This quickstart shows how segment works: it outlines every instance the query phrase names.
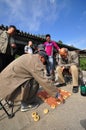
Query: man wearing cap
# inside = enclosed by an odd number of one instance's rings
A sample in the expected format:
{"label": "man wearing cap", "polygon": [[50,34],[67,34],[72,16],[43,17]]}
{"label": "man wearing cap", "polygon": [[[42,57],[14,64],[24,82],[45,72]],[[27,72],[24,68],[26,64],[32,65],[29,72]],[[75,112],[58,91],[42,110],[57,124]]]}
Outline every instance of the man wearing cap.
{"label": "man wearing cap", "polygon": [[[6,100],[14,102],[14,101],[19,95],[20,93],[21,97],[20,99],[21,103],[21,111],[26,111],[26,110],[36,106],[38,104],[34,104],[36,95],[39,87],[39,85],[43,87],[48,94],[53,97],[56,97],[61,99],[61,97],[58,97],[58,94],[57,89],[53,84],[53,82],[49,79],[47,79],[44,72],[46,64],[47,56],[45,52],[41,51],[37,54],[31,55],[25,54],[16,59],[12,62],[1,72],[0,77],[0,97],[5,98]],[[33,82],[37,82],[34,84],[33,86]]]}
{"label": "man wearing cap", "polygon": [[43,44],[39,44],[37,47],[37,48],[34,53],[35,54],[39,52],[40,51],[45,51],[44,45]]}

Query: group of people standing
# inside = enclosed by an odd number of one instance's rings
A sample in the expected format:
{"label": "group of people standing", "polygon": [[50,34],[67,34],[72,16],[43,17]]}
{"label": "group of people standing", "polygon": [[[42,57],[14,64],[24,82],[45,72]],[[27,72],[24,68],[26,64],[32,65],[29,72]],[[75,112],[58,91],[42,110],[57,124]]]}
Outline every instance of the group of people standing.
{"label": "group of people standing", "polygon": [[[19,100],[20,98],[21,104],[21,111],[25,111],[27,110],[38,106],[38,104],[36,101],[36,96],[40,85],[41,86],[42,86],[49,95],[58,99],[62,101],[64,100],[62,96],[62,95],[59,94],[59,90],[54,84],[54,80],[51,79],[53,78],[46,78],[46,75],[49,76],[54,75],[54,68],[55,70],[54,63],[54,57],[53,59],[54,53],[54,48],[56,49],[59,55],[59,59],[58,64],[59,66],[56,67],[56,70],[58,74],[58,80],[59,84],[64,84],[65,82],[62,75],[63,70],[68,67],[68,68],[72,75],[73,81],[73,92],[76,93],[78,92],[78,61],[77,57],[74,53],[69,53],[68,49],[64,48],[60,48],[55,42],[51,40],[51,37],[48,33],[46,36],[46,41],[43,45],[39,45],[37,50],[34,52],[32,48],[32,41],[30,41],[27,43],[29,44],[24,47],[25,54],[19,57],[10,63],[0,74],[0,97],[2,97],[4,96],[6,100],[13,102],[14,102],[15,98],[20,95]],[[3,54],[1,53],[5,54],[7,49],[5,47],[4,53],[3,52],[2,44],[0,41],[0,54]],[[16,46],[12,45],[13,48],[16,48],[14,47]],[[15,30],[13,26],[11,28]],[[7,45],[9,46],[7,42]],[[46,73],[45,72],[46,69]]]}

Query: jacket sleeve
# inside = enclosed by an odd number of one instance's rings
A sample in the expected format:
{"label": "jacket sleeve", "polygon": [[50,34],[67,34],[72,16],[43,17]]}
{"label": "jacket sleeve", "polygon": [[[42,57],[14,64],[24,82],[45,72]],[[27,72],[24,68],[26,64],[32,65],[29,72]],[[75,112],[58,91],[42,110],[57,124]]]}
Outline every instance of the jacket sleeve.
{"label": "jacket sleeve", "polygon": [[38,82],[40,86],[42,86],[49,95],[53,97],[56,97],[57,91],[57,89],[54,85],[52,80],[47,78],[46,78],[44,70],[45,70],[45,69],[42,64],[35,64],[35,69],[33,70],[35,70],[32,75],[33,75],[33,76],[37,82]]}
{"label": "jacket sleeve", "polygon": [[56,43],[57,42],[53,42],[54,46],[56,48],[57,52],[60,48]]}
{"label": "jacket sleeve", "polygon": [[79,66],[79,56],[77,52],[73,51],[72,53],[71,51],[71,65],[74,64],[77,66]]}
{"label": "jacket sleeve", "polygon": [[5,55],[8,43],[8,37],[6,31],[1,31],[0,29],[0,53],[4,53]]}

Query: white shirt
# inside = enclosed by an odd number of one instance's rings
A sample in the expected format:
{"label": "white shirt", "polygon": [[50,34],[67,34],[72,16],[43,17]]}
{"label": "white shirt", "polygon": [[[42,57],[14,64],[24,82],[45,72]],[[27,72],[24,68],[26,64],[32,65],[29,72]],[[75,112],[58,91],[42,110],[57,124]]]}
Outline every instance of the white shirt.
{"label": "white shirt", "polygon": [[33,51],[31,47],[26,45],[24,48],[24,52],[26,53],[33,54]]}

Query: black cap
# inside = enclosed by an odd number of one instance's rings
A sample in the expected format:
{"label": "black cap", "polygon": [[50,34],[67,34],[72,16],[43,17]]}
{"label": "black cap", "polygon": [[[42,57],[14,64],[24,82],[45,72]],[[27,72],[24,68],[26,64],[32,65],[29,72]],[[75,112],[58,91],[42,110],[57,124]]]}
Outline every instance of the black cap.
{"label": "black cap", "polygon": [[41,51],[41,50],[44,51],[45,49],[43,44],[39,44],[37,48]]}
{"label": "black cap", "polygon": [[46,61],[48,60],[48,56],[45,51],[39,51],[38,54],[44,57]]}
{"label": "black cap", "polygon": [[17,26],[11,25],[8,27],[11,28],[11,27],[15,29],[16,30],[17,30],[16,27]]}

